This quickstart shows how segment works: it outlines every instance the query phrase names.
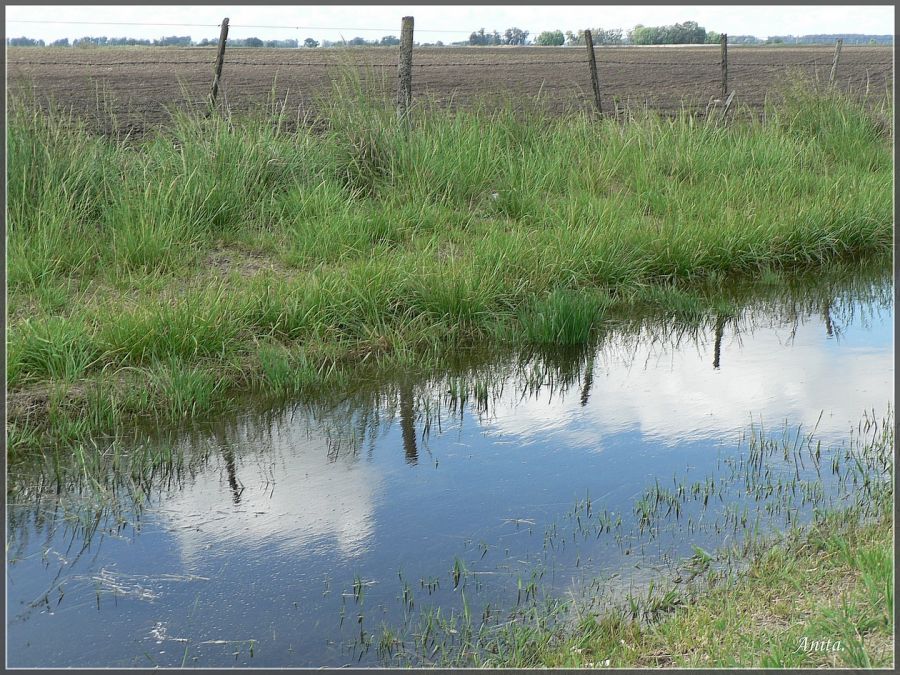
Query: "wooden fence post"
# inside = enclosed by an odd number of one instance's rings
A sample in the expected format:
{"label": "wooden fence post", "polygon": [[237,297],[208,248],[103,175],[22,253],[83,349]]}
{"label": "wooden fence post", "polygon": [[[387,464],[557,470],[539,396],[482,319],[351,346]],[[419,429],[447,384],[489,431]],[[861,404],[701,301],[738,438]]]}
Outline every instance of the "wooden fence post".
{"label": "wooden fence post", "polygon": [[836,41],[832,67],[831,69],[829,82],[834,83],[836,75],[836,72],[840,56],[843,41],[840,37]]}
{"label": "wooden fence post", "polygon": [[602,117],[602,108],[598,76],[594,49],[591,32],[590,30],[584,30],[585,43],[588,50],[591,81],[592,88],[594,96],[594,100],[598,115]]}
{"label": "wooden fence post", "polygon": [[398,75],[397,112],[400,119],[405,119],[411,106],[412,98],[412,62],[413,40],[414,17],[408,16],[402,18]]}
{"label": "wooden fence post", "polygon": [[727,96],[728,74],[727,49],[727,34],[722,33],[720,37],[721,71],[722,87],[721,99],[724,101]]}
{"label": "wooden fence post", "polygon": [[220,81],[224,58],[224,55],[228,32],[229,19],[226,17],[222,21],[215,65],[213,82],[209,97],[209,113],[211,114],[214,109]]}

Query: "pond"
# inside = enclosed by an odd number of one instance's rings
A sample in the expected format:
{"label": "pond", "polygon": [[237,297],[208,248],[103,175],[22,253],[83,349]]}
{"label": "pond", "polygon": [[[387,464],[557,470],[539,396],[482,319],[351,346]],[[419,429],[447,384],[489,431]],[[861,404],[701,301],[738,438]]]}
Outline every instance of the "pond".
{"label": "pond", "polygon": [[590,344],[568,350],[486,350],[465,354],[441,373],[366,383],[326,400],[248,404],[242,414],[197,423],[134,442],[96,440],[96,447],[63,461],[13,465],[8,479],[8,666],[15,667],[331,666],[437,662],[464,625],[485,631],[554,598],[569,598],[585,612],[686,575],[685,560],[809,520],[815,508],[842,503],[850,490],[848,449],[882,423],[893,402],[893,281],[888,270],[728,288],[735,311],[685,319],[662,310],[608,321]]}

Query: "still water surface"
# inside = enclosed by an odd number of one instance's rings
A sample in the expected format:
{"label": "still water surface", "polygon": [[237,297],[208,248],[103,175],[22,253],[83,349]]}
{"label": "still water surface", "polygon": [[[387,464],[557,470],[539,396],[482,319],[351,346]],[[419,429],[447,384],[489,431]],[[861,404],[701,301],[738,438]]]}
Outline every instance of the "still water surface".
{"label": "still water surface", "polygon": [[8,662],[9,666],[312,666],[380,663],[375,645],[382,625],[400,628],[430,608],[458,612],[464,600],[476,617],[502,612],[544,596],[581,597],[596,579],[615,597],[646,586],[647,579],[672,579],[676,563],[699,546],[712,550],[744,537],[746,528],[730,527],[729,512],[748,514],[762,532],[808,517],[811,507],[801,499],[778,513],[749,509],[750,500],[734,491],[642,529],[635,505],[654,484],[671,489],[724,476],[756,432],[783,436],[811,432],[826,445],[843,444],[864,415],[880,419],[893,399],[893,286],[888,275],[868,275],[791,290],[754,289],[743,295],[738,313],[686,324],[663,314],[608,325],[595,344],[569,351],[476,355],[437,377],[373,383],[337,401],[282,404],[170,433],[151,442],[175,449],[175,468],[158,472],[144,493],[123,475],[95,490],[72,469],[63,480],[20,466],[10,474],[8,521]]}

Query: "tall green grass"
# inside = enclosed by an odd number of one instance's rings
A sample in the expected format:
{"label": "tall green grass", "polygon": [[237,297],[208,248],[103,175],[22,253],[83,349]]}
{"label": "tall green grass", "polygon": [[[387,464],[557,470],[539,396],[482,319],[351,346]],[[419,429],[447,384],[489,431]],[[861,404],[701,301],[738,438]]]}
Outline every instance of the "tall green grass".
{"label": "tall green grass", "polygon": [[170,125],[140,142],[92,136],[79,121],[58,111],[39,112],[25,100],[11,99],[8,121],[8,283],[10,305],[8,379],[10,390],[37,387],[157,368],[159,363],[218,368],[234,383],[284,379],[265,345],[304,346],[306,357],[354,360],[359,354],[419,351],[496,339],[578,344],[600,325],[607,305],[641,295],[651,304],[670,303],[677,313],[697,311],[669,287],[709,279],[829,264],[840,258],[888,255],[893,235],[891,140],[881,112],[834,91],[820,92],[800,86],[769,108],[764,119],[743,118],[725,126],[683,114],[667,120],[644,111],[625,124],[578,115],[550,117],[533,108],[451,111],[422,104],[404,125],[357,81],[337,90],[317,122],[285,134],[282,117],[174,115]]}

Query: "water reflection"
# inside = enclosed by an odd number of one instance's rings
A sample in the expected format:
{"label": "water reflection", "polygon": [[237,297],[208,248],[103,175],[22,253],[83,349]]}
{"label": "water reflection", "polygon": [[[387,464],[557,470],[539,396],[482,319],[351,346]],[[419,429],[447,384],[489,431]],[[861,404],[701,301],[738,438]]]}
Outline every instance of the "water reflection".
{"label": "water reflection", "polygon": [[[377,466],[360,462],[356,450],[350,451],[339,436],[320,434],[310,419],[302,426],[288,414],[279,416],[263,425],[247,420],[219,427],[215,441],[206,440],[209,463],[205,472],[207,476],[224,473],[225,481],[196,480],[190,489],[174,489],[160,496],[159,507],[155,510],[157,525],[174,534],[186,565],[192,566],[213,547],[239,547],[245,551],[275,548],[293,551],[328,551],[345,559],[356,557],[365,551],[374,527],[374,495],[380,491],[382,482]],[[226,493],[231,500],[230,506],[221,500]]]}
{"label": "water reflection", "polygon": [[[745,427],[752,417],[775,421],[790,419],[812,427],[824,409],[828,414],[818,430],[842,435],[874,401],[888,400],[892,349],[892,286],[883,273],[856,272],[855,276],[789,288],[732,288],[730,299],[743,305],[731,315],[718,312],[688,323],[662,313],[615,319],[593,343],[572,348],[469,355],[454,369],[417,382],[407,377],[364,387],[339,401],[323,400],[270,408],[187,430],[177,430],[156,442],[175,445],[177,457],[192,456],[190,498],[180,495],[184,483],[152,480],[152,489],[166,493],[166,511],[196,513],[219,505],[195,474],[217,466],[223,469],[234,514],[253,514],[263,498],[275,500],[264,508],[291,513],[298,520],[284,540],[332,535],[346,554],[359,550],[371,530],[373,496],[381,480],[374,468],[372,452],[397,421],[404,462],[416,467],[432,433],[461,428],[466,408],[475,415],[481,431],[525,446],[539,438],[594,452],[603,448],[603,439],[633,430],[668,445],[705,437],[723,437]],[[35,507],[33,526],[46,522],[49,512],[40,503],[51,495],[82,491],[49,476],[37,466],[24,466],[11,473],[13,494]],[[819,337],[821,331],[835,343],[847,339],[853,357],[840,359],[840,386],[835,386],[834,352]],[[274,525],[253,517],[253,527],[237,522],[232,531],[271,537]],[[360,448],[368,447],[368,464],[360,465]],[[54,466],[54,476],[70,475],[65,467]],[[570,395],[577,396],[578,406],[569,404]],[[30,527],[11,528],[24,534]]]}
{"label": "water reflection", "polygon": [[[327,399],[248,408],[244,414],[172,430],[150,441],[151,452],[115,444],[92,465],[66,455],[12,468],[9,479],[8,544],[12,664],[75,664],[78,645],[112,629],[112,643],[140,660],[135,634],[165,621],[170,635],[190,635],[196,643],[248,638],[246,627],[275,625],[291,639],[271,638],[248,665],[343,665],[346,660],[322,647],[357,616],[387,616],[397,597],[396,578],[408,579],[434,602],[459,602],[446,575],[458,555],[479,572],[482,595],[499,598],[537,563],[553,568],[552,584],[567,590],[580,575],[624,569],[646,542],[623,536],[620,549],[598,540],[542,539],[586,493],[629,526],[632,503],[656,478],[670,479],[675,472],[715,470],[718,453],[731,451],[752,419],[775,427],[786,420],[839,442],[864,411],[891,401],[893,374],[892,285],[887,275],[859,273],[848,279],[818,279],[799,288],[753,286],[728,290],[732,308],[683,321],[651,308],[639,317],[612,317],[592,343],[572,348],[468,353],[442,372],[416,379],[403,375]],[[63,625],[68,629],[47,659],[23,646],[44,630]],[[656,556],[674,555],[696,539],[693,533],[657,546]],[[201,649],[202,665],[235,665],[208,645]],[[175,577],[204,585],[202,592],[173,585]],[[111,646],[106,659],[79,662],[88,665],[119,663]],[[115,593],[138,585],[147,592],[140,598]],[[169,665],[179,665],[171,650],[153,657]],[[109,627],[112,610],[130,619]],[[187,620],[200,615],[203,628]]]}
{"label": "water reflection", "polygon": [[415,466],[418,462],[418,451],[416,445],[416,435],[414,415],[414,395],[410,383],[406,383],[399,388],[399,414],[402,433],[404,450],[407,463]]}
{"label": "water reflection", "polygon": [[717,370],[720,368],[721,358],[721,344],[724,332],[725,319],[720,315],[716,315],[715,336],[715,342],[713,364],[713,368]]}

